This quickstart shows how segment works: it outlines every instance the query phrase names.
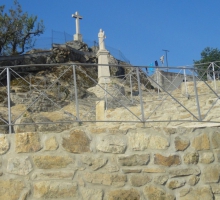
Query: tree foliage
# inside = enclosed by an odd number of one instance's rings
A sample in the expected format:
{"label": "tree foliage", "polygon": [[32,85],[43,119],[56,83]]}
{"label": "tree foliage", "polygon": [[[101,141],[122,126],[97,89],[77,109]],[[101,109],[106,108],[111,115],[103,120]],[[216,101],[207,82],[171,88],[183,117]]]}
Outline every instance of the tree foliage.
{"label": "tree foliage", "polygon": [[[212,65],[208,70],[208,68],[212,62],[215,62],[220,61],[220,50],[217,48],[206,47],[201,53],[201,59],[196,61],[194,59],[194,65],[197,70],[197,74],[203,77],[201,77],[201,78],[206,80],[208,76],[209,77],[212,78],[213,74],[212,67],[211,69]],[[219,71],[219,67],[218,67],[215,65],[213,65],[216,72],[217,74]]]}
{"label": "tree foliage", "polygon": [[37,22],[37,16],[32,16],[34,15],[29,16],[27,12],[23,12],[21,6],[18,2],[17,0],[14,0],[14,7],[13,7],[7,12],[3,11],[5,10],[5,6],[3,5],[0,6],[0,55],[16,55],[24,53],[27,49],[33,48],[35,41],[34,36],[38,36],[44,32],[44,28],[43,21]]}

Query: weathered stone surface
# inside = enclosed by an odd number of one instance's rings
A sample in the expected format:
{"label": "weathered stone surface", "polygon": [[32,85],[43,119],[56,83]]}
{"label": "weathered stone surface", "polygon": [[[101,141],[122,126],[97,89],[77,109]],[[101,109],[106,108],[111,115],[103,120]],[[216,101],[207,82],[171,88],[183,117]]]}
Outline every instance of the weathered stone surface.
{"label": "weathered stone surface", "polygon": [[175,180],[170,180],[167,184],[168,188],[174,190],[174,189],[179,188],[185,185],[185,181]]}
{"label": "weathered stone surface", "polygon": [[78,192],[76,183],[68,182],[63,182],[65,181],[60,182],[44,181],[33,182],[34,195],[33,193],[34,198],[39,199],[59,199],[72,198],[77,199],[78,195]]}
{"label": "weathered stone surface", "polygon": [[140,200],[140,195],[138,191],[134,189],[125,190],[121,189],[117,190],[115,190],[108,193],[108,195],[107,200]]}
{"label": "weathered stone surface", "polygon": [[189,177],[188,183],[190,186],[194,186],[195,185],[199,182],[200,178],[198,176],[192,175]]}
{"label": "weathered stone surface", "polygon": [[183,158],[184,159],[184,163],[187,164],[197,164],[199,160],[199,154],[196,152],[189,152],[185,154]]}
{"label": "weathered stone surface", "polygon": [[127,179],[126,175],[122,174],[113,174],[97,173],[93,173],[85,172],[83,178],[84,176],[84,180],[90,183],[106,185],[120,186],[124,186]]}
{"label": "weathered stone surface", "polygon": [[97,170],[101,168],[106,165],[107,161],[108,161],[107,158],[104,158],[100,156],[93,157],[90,155],[84,155],[86,156],[82,156],[82,162],[90,166],[91,166],[92,170]]}
{"label": "weathered stone surface", "polygon": [[75,172],[74,170],[69,171],[68,173],[66,169],[65,169],[64,173],[63,171],[45,172],[35,172],[33,173],[31,178],[34,180],[49,180],[60,179],[64,180],[62,179],[67,179],[72,180],[74,176]]}
{"label": "weathered stone surface", "polygon": [[68,156],[56,156],[44,155],[40,156],[36,155],[34,157],[33,155],[33,160],[34,164],[37,168],[44,169],[55,169],[64,168],[68,166],[68,165],[73,163],[74,162],[72,158]]}
{"label": "weathered stone surface", "polygon": [[189,139],[186,139],[188,138],[178,136],[177,138],[176,136],[174,143],[175,143],[175,147],[176,151],[184,151],[189,145],[190,144]]}
{"label": "weathered stone surface", "polygon": [[201,152],[200,155],[200,163],[209,164],[213,162],[215,158],[214,159],[214,154],[211,152]]}
{"label": "weathered stone surface", "polygon": [[97,134],[106,133],[107,132],[107,128],[105,126],[104,128],[102,127],[94,126],[96,127],[91,126],[93,127],[88,127],[88,129],[87,129],[90,133]]}
{"label": "weathered stone surface", "polygon": [[112,135],[108,135],[98,139],[96,149],[99,151],[109,153],[124,153],[126,149],[127,144],[124,136]]}
{"label": "weathered stone surface", "polygon": [[158,175],[160,176],[155,176],[154,178],[154,182],[157,184],[164,185],[167,181],[169,178],[169,176],[167,175]]}
{"label": "weathered stone surface", "polygon": [[197,189],[192,188],[185,196],[180,196],[179,200],[202,200],[200,199],[209,200],[213,200],[213,195],[209,186],[202,186],[204,187],[195,188]]}
{"label": "weathered stone surface", "polygon": [[158,187],[151,185],[150,186],[146,186],[143,191],[144,192],[144,196],[149,200],[174,200],[175,198],[174,196],[167,193],[165,193],[167,192],[160,187]]}
{"label": "weathered stone surface", "polygon": [[144,185],[150,182],[151,182],[152,178],[152,177],[146,174],[133,174],[135,175],[131,175],[130,180],[131,185],[135,187],[139,187]]}
{"label": "weathered stone surface", "polygon": [[30,189],[24,189],[21,194],[19,200],[27,200],[27,198],[30,194],[31,193]]}
{"label": "weathered stone surface", "polygon": [[102,200],[103,198],[103,191],[100,189],[96,189],[82,188],[80,191],[83,198],[83,200]]}
{"label": "weathered stone surface", "polygon": [[204,167],[203,174],[203,181],[206,183],[215,183],[219,181],[220,171],[220,165],[218,164],[212,164],[214,165],[209,165]]}
{"label": "weathered stone surface", "polygon": [[90,152],[90,140],[85,133],[81,130],[72,130],[70,133],[69,137],[63,137],[62,145],[65,150],[72,153],[77,153]]}
{"label": "weathered stone surface", "polygon": [[35,152],[39,151],[42,147],[40,142],[40,138],[38,133],[20,133],[16,134],[16,141],[15,143],[16,147],[15,149],[17,153],[22,153]]}
{"label": "weathered stone surface", "polygon": [[4,134],[0,134],[0,155],[4,154],[8,151],[10,147],[9,142]]}
{"label": "weathered stone surface", "polygon": [[147,131],[141,131],[139,133],[137,129],[137,132],[132,130],[133,131],[129,131],[128,136],[129,146],[132,150],[136,151],[140,151],[144,150],[148,148],[149,140],[149,135],[145,132]]}
{"label": "weathered stone surface", "polygon": [[147,165],[148,161],[149,163],[150,158],[149,154],[141,154],[143,155],[133,154],[135,155],[127,156],[118,156],[118,163],[119,161],[120,165],[125,166],[132,166],[143,165]]}
{"label": "weathered stone surface", "polygon": [[215,149],[220,148],[220,132],[216,132],[212,133],[211,140],[213,149],[214,148]]}
{"label": "weathered stone surface", "polygon": [[167,156],[169,157],[164,156],[160,154],[155,154],[154,157],[154,164],[166,166],[170,166],[169,167],[174,165],[178,165],[181,164],[181,161],[179,156],[177,155]]}
{"label": "weathered stone surface", "polygon": [[106,170],[111,173],[113,172],[117,172],[121,169],[116,165],[110,165],[106,167]]}
{"label": "weathered stone surface", "polygon": [[45,150],[47,151],[56,150],[59,146],[58,142],[57,142],[55,137],[52,137],[48,139],[45,141]]}
{"label": "weathered stone surface", "polygon": [[143,170],[141,169],[122,169],[122,172],[126,174],[129,173],[139,173]]}
{"label": "weathered stone surface", "polygon": [[151,149],[167,149],[169,145],[169,143],[168,139],[162,136],[158,135],[151,135],[149,141],[148,148]]}
{"label": "weathered stone surface", "polygon": [[179,177],[192,175],[196,175],[200,174],[200,170],[197,166],[196,168],[186,168],[174,169],[170,169],[169,172],[170,176],[173,177]]}
{"label": "weathered stone surface", "polygon": [[216,161],[220,162],[220,149],[216,149],[218,150],[214,150],[214,154],[215,154]]}
{"label": "weathered stone surface", "polygon": [[220,184],[211,184],[212,192],[215,194],[220,194]]}
{"label": "weathered stone surface", "polygon": [[21,175],[26,175],[30,173],[33,169],[30,159],[27,157],[19,157],[15,158],[10,158],[8,159],[7,170],[8,173],[16,174]]}
{"label": "weathered stone surface", "polygon": [[0,182],[0,199],[5,200],[18,200],[22,191],[25,187],[25,183],[20,180],[16,179],[1,179]]}
{"label": "weathered stone surface", "polygon": [[182,189],[180,189],[179,194],[180,197],[183,197],[187,195],[190,191],[191,190],[190,187],[185,187]]}
{"label": "weathered stone surface", "polygon": [[143,172],[150,173],[165,173],[166,171],[167,170],[163,168],[159,168],[155,166],[156,167],[151,167],[145,168],[141,171]]}
{"label": "weathered stone surface", "polygon": [[204,133],[194,138],[192,143],[192,147],[196,148],[195,149],[199,151],[200,150],[209,150],[210,148],[210,142],[208,136],[208,134]]}

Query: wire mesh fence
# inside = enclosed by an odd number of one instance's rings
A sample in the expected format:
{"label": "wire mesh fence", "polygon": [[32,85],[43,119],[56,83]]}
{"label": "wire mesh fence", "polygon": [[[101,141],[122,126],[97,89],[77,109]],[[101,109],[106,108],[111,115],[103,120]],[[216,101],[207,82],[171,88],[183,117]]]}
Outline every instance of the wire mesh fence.
{"label": "wire mesh fence", "polygon": [[123,122],[136,123],[164,123],[168,124],[172,122],[176,125],[183,123],[207,122],[218,123],[220,119],[218,113],[219,103],[220,83],[218,79],[219,67],[217,63],[210,63],[206,68],[188,67],[174,68],[178,73],[164,71],[163,68],[156,67],[153,74],[149,74],[147,67],[134,67],[127,65],[109,65],[111,76],[103,78],[110,78],[110,82],[99,83],[98,74],[98,65],[94,64],[76,63],[69,63],[67,64],[43,64],[33,65],[40,70],[31,71],[32,65],[5,67],[1,67],[0,78],[0,131],[4,133],[9,133],[18,132],[25,129],[42,131],[49,130],[64,129],[74,122],[80,123],[85,122],[110,122],[125,123]]}

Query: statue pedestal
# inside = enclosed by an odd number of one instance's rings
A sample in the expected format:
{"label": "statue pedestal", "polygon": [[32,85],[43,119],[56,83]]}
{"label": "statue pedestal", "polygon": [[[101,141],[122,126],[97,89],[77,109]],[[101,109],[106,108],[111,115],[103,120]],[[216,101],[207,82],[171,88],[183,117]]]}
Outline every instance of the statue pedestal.
{"label": "statue pedestal", "polygon": [[[110,55],[108,51],[106,50],[99,50],[97,54],[98,60],[98,65],[99,63],[98,70],[98,81],[99,85],[101,83],[110,83],[110,72],[108,64],[109,64],[109,55]],[[103,63],[103,67],[102,65]]]}
{"label": "statue pedestal", "polygon": [[73,40],[75,41],[79,41],[82,42],[82,35],[80,34],[74,34]]}

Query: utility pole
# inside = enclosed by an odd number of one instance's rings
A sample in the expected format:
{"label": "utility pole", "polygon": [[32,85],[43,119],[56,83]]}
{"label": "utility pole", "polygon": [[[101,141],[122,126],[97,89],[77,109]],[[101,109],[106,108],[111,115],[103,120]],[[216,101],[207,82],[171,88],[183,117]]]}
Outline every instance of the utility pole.
{"label": "utility pole", "polygon": [[166,60],[167,68],[167,73],[168,71],[168,61],[167,52],[169,52],[169,50],[162,50],[165,51]]}

